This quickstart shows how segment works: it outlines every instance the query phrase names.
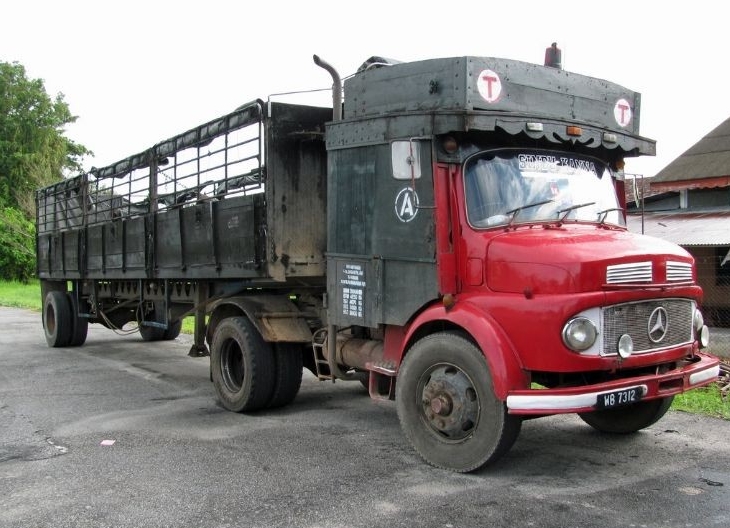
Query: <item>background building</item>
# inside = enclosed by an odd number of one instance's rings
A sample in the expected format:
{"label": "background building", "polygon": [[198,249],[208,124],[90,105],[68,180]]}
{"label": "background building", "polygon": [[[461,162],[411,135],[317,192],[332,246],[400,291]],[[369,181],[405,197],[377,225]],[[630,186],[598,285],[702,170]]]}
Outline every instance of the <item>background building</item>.
{"label": "background building", "polygon": [[635,184],[627,178],[627,203],[629,207],[628,226],[631,231],[646,234],[671,241],[685,248],[695,257],[698,271],[698,280],[704,291],[703,311],[710,326],[730,328],[730,117],[652,178],[637,178]]}

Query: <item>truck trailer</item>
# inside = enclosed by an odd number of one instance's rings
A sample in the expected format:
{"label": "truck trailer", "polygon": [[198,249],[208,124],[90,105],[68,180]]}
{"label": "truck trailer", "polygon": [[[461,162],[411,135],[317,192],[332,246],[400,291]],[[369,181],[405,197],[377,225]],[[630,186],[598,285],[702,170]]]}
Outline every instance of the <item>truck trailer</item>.
{"label": "truck trailer", "polygon": [[41,282],[45,339],[50,347],[76,347],[84,344],[90,322],[116,330],[135,324],[146,342],[176,339],[184,317],[195,317],[191,356],[210,356],[210,378],[218,399],[230,411],[249,413],[290,404],[299,392],[304,367],[320,379],[361,382],[375,399],[394,400],[402,431],[425,462],[457,472],[472,472],[496,460],[511,448],[525,419],[572,412],[598,431],[627,435],[652,425],[665,414],[676,394],[715,382],[720,360],[704,352],[710,338],[700,310],[702,297],[692,256],[675,244],[627,231],[625,219],[624,159],[655,154],[655,142],[639,135],[641,95],[614,83],[563,70],[554,45],[542,65],[501,58],[465,56],[403,62],[372,56],[345,82],[328,62],[313,56],[332,79],[332,108],[258,99],[111,165],[72,177],[37,191],[37,274]]}

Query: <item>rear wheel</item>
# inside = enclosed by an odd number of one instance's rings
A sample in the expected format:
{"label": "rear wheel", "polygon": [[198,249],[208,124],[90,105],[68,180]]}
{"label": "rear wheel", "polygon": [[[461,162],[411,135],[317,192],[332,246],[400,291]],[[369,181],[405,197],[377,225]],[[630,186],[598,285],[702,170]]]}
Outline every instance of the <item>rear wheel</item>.
{"label": "rear wheel", "polygon": [[625,407],[585,413],[580,413],[579,417],[586,423],[598,431],[617,434],[630,434],[652,425],[662,418],[671,406],[674,396],[635,403]]}
{"label": "rear wheel", "polygon": [[275,367],[275,376],[273,393],[267,407],[273,408],[284,406],[292,402],[295,398],[300,388],[301,384],[303,369],[302,347],[289,343],[278,343],[274,345]]}
{"label": "rear wheel", "polygon": [[508,414],[505,403],[495,396],[492,386],[491,374],[483,354],[475,345],[459,334],[444,332],[425,337],[411,348],[401,366],[396,387],[396,402],[399,419],[405,435],[419,454],[432,465],[459,472],[474,471],[499,458],[514,444],[521,427],[521,419]]}
{"label": "rear wheel", "polygon": [[274,357],[270,345],[264,341],[253,325],[244,317],[230,317],[221,321],[215,330],[211,350],[211,371],[214,387],[222,404],[226,409],[237,412],[254,411],[267,406],[272,398],[275,380],[275,366]]}
{"label": "rear wheel", "polygon": [[51,347],[64,347],[69,345],[72,337],[73,327],[71,304],[66,292],[60,291],[50,291],[46,296],[43,307],[43,323],[47,344]]}

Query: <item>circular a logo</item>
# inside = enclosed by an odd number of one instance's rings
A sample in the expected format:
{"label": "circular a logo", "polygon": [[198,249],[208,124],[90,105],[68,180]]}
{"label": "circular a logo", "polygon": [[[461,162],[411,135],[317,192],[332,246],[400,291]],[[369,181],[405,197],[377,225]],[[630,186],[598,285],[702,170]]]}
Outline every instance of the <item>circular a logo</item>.
{"label": "circular a logo", "polygon": [[482,98],[489,103],[495,102],[500,98],[502,87],[500,78],[493,70],[482,70],[477,79],[477,88]]}
{"label": "circular a logo", "polygon": [[416,191],[409,187],[407,187],[400,190],[397,195],[395,201],[395,213],[399,220],[404,223],[412,221],[417,216],[419,201]]}
{"label": "circular a logo", "polygon": [[628,101],[622,98],[617,101],[614,107],[614,116],[616,121],[619,126],[623,128],[629,125],[631,121],[632,117],[632,112],[631,107]]}
{"label": "circular a logo", "polygon": [[658,307],[654,309],[649,317],[647,327],[649,339],[654,343],[659,343],[663,340],[667,333],[669,324],[667,311],[662,307]]}

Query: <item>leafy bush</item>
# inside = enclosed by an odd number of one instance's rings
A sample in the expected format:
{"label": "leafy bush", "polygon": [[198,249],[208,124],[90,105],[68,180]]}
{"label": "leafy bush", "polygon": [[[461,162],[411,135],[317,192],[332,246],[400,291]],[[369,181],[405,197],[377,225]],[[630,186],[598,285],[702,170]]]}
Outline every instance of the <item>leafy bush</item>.
{"label": "leafy bush", "polygon": [[35,225],[26,219],[24,214],[18,209],[11,207],[0,208],[0,278],[7,280],[15,280],[25,282],[34,277],[36,269],[35,242]]}

